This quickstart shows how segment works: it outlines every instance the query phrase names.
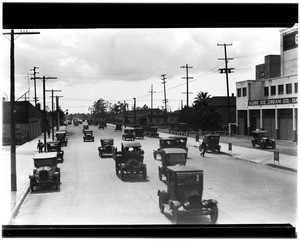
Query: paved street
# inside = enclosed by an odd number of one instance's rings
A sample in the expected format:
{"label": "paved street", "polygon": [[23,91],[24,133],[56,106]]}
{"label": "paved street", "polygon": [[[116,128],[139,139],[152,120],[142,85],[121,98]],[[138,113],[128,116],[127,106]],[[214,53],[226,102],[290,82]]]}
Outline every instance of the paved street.
{"label": "paved street", "polygon": [[[83,142],[82,135],[82,124],[78,127],[68,126],[69,140],[68,146],[63,148],[65,152],[65,161],[61,165],[61,187],[59,191],[46,189],[28,194],[12,224],[19,224],[23,225],[32,224],[65,224],[69,225],[78,224],[172,224],[170,212],[163,214],[159,212],[157,190],[166,189],[166,184],[158,179],[158,169],[159,161],[153,159],[153,150],[158,148],[158,138],[146,138],[140,141],[145,152],[145,157],[144,161],[147,165],[147,179],[143,180],[141,175],[135,176],[126,176],[123,182],[115,173],[115,164],[113,158],[100,158],[97,149],[100,143],[100,138],[115,138],[115,145],[120,149],[121,137],[121,132],[115,132],[113,127],[109,126],[104,130],[89,126],[94,132],[95,142]],[[194,147],[196,142],[188,140],[189,151],[187,165],[192,165],[204,169],[204,184],[203,199],[216,199],[219,203],[219,215],[218,224],[247,224],[256,223],[260,224],[281,223],[287,223],[296,224],[297,184],[297,173],[234,159],[230,155],[209,153],[204,157],[200,157],[198,149]],[[210,223],[210,219],[206,217],[193,217],[185,215],[181,217],[179,223]],[[160,133],[160,136],[169,136],[169,134]]]}

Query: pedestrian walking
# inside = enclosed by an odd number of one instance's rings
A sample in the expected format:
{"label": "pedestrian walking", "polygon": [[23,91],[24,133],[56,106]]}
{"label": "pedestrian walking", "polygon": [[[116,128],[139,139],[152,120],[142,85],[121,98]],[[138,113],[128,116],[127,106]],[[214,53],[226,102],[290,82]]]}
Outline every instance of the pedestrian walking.
{"label": "pedestrian walking", "polygon": [[42,143],[39,139],[38,142],[37,147],[39,151],[39,153],[42,153],[43,152],[43,148],[44,146],[43,141]]}
{"label": "pedestrian walking", "polygon": [[203,151],[199,154],[202,155],[204,158],[205,154],[205,153],[207,149],[207,142],[206,144],[205,140],[204,138],[201,144],[202,150]]}
{"label": "pedestrian walking", "polygon": [[48,137],[49,139],[50,137],[50,129],[49,127],[47,131]]}

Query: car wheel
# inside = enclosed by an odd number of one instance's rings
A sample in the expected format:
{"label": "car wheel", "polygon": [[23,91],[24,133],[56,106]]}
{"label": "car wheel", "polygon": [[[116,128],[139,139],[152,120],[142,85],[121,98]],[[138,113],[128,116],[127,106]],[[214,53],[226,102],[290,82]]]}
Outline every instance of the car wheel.
{"label": "car wheel", "polygon": [[178,222],[178,209],[177,208],[173,208],[172,211],[172,220],[173,224],[177,224]]}
{"label": "car wheel", "polygon": [[164,205],[163,204],[161,194],[159,197],[159,208],[161,213],[164,213]]}
{"label": "car wheel", "polygon": [[156,161],[157,158],[157,154],[155,153],[154,152],[153,156]]}
{"label": "car wheel", "polygon": [[146,167],[147,166],[143,167],[143,173],[142,171],[143,179],[145,179],[147,178],[147,171]]}
{"label": "car wheel", "polygon": [[212,209],[211,210],[210,216],[211,220],[211,221],[214,225],[217,221],[218,217],[218,208],[217,204],[213,203],[212,203],[208,205],[208,208]]}
{"label": "car wheel", "polygon": [[161,169],[162,168],[158,167],[159,177],[160,182],[162,180],[162,176]]}
{"label": "car wheel", "polygon": [[120,174],[119,173],[119,168],[117,162],[115,165],[116,175]]}
{"label": "car wheel", "polygon": [[124,180],[124,169],[121,169],[121,180]]}
{"label": "car wheel", "polygon": [[276,143],[274,141],[272,144],[272,149],[275,149],[276,147]]}
{"label": "car wheel", "polygon": [[34,190],[34,184],[32,183],[30,183],[30,189],[32,193]]}
{"label": "car wheel", "polygon": [[252,142],[252,145],[255,149],[255,144],[256,143]]}

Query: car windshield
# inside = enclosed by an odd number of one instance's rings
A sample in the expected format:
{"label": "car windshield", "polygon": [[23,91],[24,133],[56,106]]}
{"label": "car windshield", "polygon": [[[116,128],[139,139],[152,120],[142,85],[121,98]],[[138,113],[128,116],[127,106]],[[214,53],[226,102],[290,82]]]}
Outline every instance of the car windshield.
{"label": "car windshield", "polygon": [[38,167],[37,170],[38,171],[44,170],[49,171],[53,168],[49,166],[40,166],[42,167]]}
{"label": "car windshield", "polygon": [[196,185],[201,181],[200,178],[200,174],[190,173],[191,172],[187,172],[185,173],[177,173],[177,185]]}

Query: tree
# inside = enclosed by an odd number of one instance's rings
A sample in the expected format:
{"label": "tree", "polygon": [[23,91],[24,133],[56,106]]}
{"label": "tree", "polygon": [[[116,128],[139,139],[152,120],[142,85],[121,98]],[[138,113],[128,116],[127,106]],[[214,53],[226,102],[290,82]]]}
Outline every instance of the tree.
{"label": "tree", "polygon": [[195,98],[194,105],[201,105],[199,106],[207,107],[209,103],[210,95],[208,95],[208,92],[204,92],[200,91]]}
{"label": "tree", "polygon": [[91,113],[91,118],[94,119],[98,119],[102,118],[105,119],[107,115],[107,113],[106,113],[109,103],[103,99],[101,97],[100,99],[94,102],[91,108],[90,106],[88,109]]}

